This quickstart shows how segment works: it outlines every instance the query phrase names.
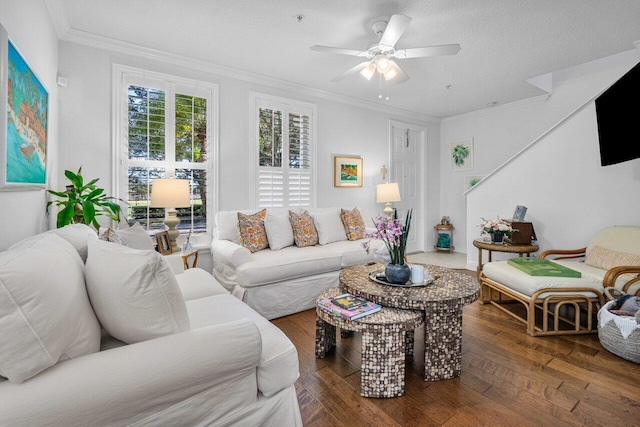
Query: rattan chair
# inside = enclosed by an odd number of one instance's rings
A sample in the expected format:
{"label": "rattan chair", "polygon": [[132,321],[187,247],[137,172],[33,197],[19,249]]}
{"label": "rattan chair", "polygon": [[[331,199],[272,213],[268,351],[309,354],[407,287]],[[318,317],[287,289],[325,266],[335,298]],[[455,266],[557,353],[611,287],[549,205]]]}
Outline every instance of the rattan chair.
{"label": "rattan chair", "polygon": [[[605,303],[604,288],[611,286],[625,293],[640,294],[640,227],[606,227],[595,235],[587,247],[573,250],[548,250],[541,253],[539,258],[545,258],[581,273],[581,278],[567,278],[531,276],[511,266],[505,261],[490,262],[485,264],[479,277],[481,286],[480,304],[492,304],[527,325],[527,333],[532,336],[580,334],[597,333],[597,312]],[[635,265],[614,265],[617,260],[631,260]],[[602,259],[596,259],[596,254],[605,254]]]}

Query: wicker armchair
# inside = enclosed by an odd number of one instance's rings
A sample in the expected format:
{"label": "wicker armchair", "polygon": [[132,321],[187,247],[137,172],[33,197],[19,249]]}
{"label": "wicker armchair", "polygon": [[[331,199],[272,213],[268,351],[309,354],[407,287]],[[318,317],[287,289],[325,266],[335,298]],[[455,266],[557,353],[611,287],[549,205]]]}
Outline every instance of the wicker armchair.
{"label": "wicker armchair", "polygon": [[640,295],[640,227],[623,227],[617,226],[604,228],[596,234],[587,247],[569,250],[563,249],[553,249],[542,252],[539,258],[545,258],[569,268],[580,272],[582,277],[574,278],[531,276],[511,266],[505,261],[490,262],[484,265],[480,277],[481,290],[480,303],[494,305],[527,325],[527,333],[532,336],[576,334],[587,334],[597,332],[597,312],[605,304],[604,287],[614,287],[622,292]]}

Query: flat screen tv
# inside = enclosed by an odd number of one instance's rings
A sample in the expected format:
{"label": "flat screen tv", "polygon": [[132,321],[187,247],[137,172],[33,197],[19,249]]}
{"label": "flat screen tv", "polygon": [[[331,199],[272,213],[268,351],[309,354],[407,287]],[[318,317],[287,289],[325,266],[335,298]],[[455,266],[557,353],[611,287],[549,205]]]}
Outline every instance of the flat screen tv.
{"label": "flat screen tv", "polygon": [[640,62],[598,97],[595,101],[600,151],[601,165],[606,166],[640,158]]}

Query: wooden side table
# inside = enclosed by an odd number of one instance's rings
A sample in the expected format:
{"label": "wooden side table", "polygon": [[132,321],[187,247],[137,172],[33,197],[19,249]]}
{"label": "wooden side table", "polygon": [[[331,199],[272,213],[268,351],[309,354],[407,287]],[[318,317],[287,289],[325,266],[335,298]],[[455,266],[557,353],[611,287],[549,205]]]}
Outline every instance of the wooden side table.
{"label": "wooden side table", "polygon": [[[181,254],[181,255],[183,262],[184,269],[195,268],[197,267],[198,257],[198,250],[195,250],[191,252],[186,254]],[[193,259],[192,261],[190,260]]]}
{"label": "wooden side table", "polygon": [[[436,245],[433,247],[438,251],[446,251],[450,253],[454,252],[453,239],[453,233],[454,227],[450,224],[439,224],[434,227],[436,234]],[[448,240],[448,246],[446,246],[442,240]],[[440,235],[449,236],[443,239]]]}
{"label": "wooden side table", "polygon": [[510,253],[517,253],[519,257],[523,257],[523,253],[530,257],[530,254],[539,250],[539,246],[531,244],[515,244],[509,243],[497,244],[490,242],[486,242],[480,239],[475,239],[472,244],[478,248],[478,259],[477,274],[479,278],[482,271],[483,263],[483,259],[482,250],[488,250],[488,262],[492,261],[492,251]]}

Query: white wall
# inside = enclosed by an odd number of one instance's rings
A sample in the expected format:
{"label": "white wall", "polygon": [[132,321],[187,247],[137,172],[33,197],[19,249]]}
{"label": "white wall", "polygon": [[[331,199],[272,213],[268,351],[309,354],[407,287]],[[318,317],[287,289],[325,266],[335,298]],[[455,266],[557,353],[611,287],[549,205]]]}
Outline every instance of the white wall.
{"label": "white wall", "polygon": [[[68,79],[68,86],[60,89],[60,137],[63,142],[60,148],[60,180],[64,179],[62,174],[65,169],[76,170],[81,164],[86,177],[98,178],[108,194],[112,194],[111,181],[111,94],[112,64],[116,63],[219,84],[219,183],[218,210],[252,208],[254,200],[250,190],[253,165],[249,155],[252,142],[249,135],[251,123],[250,92],[258,92],[317,104],[317,152],[318,206],[362,206],[365,220],[381,210],[383,206],[375,204],[375,184],[380,183],[379,169],[384,163],[389,168],[389,121],[393,119],[417,124],[428,128],[428,140],[437,142],[439,135],[439,120],[372,109],[296,92],[295,88],[289,90],[232,78],[202,70],[200,65],[195,69],[166,62],[152,60],[68,42],[60,42],[60,74]],[[360,188],[333,188],[333,158],[334,154],[361,155],[364,159],[364,186]],[[430,214],[435,218],[439,212],[437,197],[430,197],[426,205],[431,205]],[[437,154],[427,154],[427,150],[439,151],[437,143],[432,143],[432,148],[423,151],[426,158],[437,158]],[[437,180],[439,175],[429,170],[428,180]]]}
{"label": "white wall", "polygon": [[[9,36],[25,58],[49,94],[49,109],[47,159],[47,180],[50,185],[57,185],[55,171],[57,167],[58,135],[58,89],[56,82],[58,59],[58,40],[48,11],[43,0],[15,2],[0,1],[0,21],[7,31]],[[4,250],[22,238],[47,230],[46,201],[46,192],[42,190],[0,192],[0,250]]]}
{"label": "white wall", "polygon": [[[597,124],[593,97],[613,83],[640,60],[640,51],[631,51],[590,64],[573,73],[561,73],[551,96],[544,104],[527,107],[534,112],[528,115],[530,121],[556,119],[557,126],[553,126],[525,150],[497,170],[484,181],[467,193],[466,243],[467,268],[475,269],[477,262],[477,249],[472,245],[473,239],[479,236],[480,217],[488,218],[498,216],[510,218],[517,203],[528,207],[526,219],[533,222],[541,251],[554,248],[572,249],[584,247],[599,229],[612,225],[640,225],[638,214],[640,207],[640,159],[605,167],[600,166]],[[500,152],[500,144],[505,144],[509,136],[496,137],[492,146],[487,148],[495,155]],[[514,255],[497,253],[494,259],[505,259]]]}

